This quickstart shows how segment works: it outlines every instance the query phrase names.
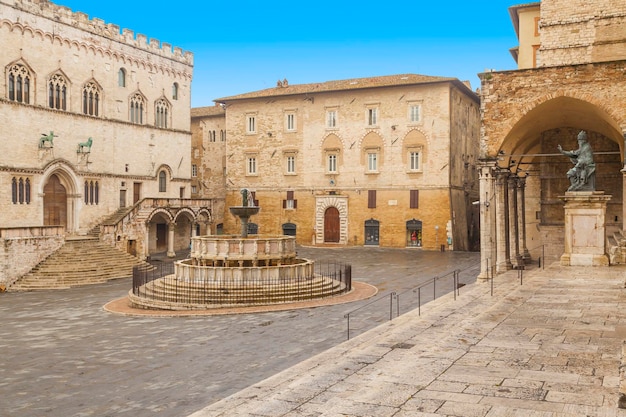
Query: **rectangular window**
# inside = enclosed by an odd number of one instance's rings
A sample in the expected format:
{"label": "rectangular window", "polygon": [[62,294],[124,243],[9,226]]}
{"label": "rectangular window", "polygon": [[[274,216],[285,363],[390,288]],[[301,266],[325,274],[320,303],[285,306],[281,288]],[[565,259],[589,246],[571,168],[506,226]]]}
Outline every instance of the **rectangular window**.
{"label": "rectangular window", "polygon": [[197,186],[193,185],[191,187],[191,193],[193,194],[197,194]]}
{"label": "rectangular window", "polygon": [[291,174],[295,173],[295,156],[288,156],[287,159],[287,173]]}
{"label": "rectangular window", "polygon": [[420,106],[418,105],[411,105],[409,109],[409,118],[410,122],[414,122],[415,123],[420,121]]}
{"label": "rectangular window", "polygon": [[337,155],[333,154],[329,155],[328,156],[328,172],[337,172]]}
{"label": "rectangular window", "polygon": [[378,154],[376,153],[369,153],[367,154],[368,164],[368,171],[371,172],[377,172],[377,158]]}
{"label": "rectangular window", "polygon": [[329,128],[335,128],[337,125],[337,112],[334,110],[330,110],[326,112],[326,127]]}
{"label": "rectangular window", "polygon": [[415,209],[419,208],[419,190],[410,190],[410,208]]}
{"label": "rectangular window", "polygon": [[420,152],[415,151],[411,151],[409,155],[410,170],[413,171],[417,171],[421,170],[420,161]]}
{"label": "rectangular window", "polygon": [[286,209],[296,209],[297,207],[297,200],[295,200],[294,195],[294,191],[287,191],[287,195],[285,200],[283,200],[283,208]]}
{"label": "rectangular window", "polygon": [[252,115],[248,115],[247,118],[246,123],[246,133],[256,133],[256,117]]}
{"label": "rectangular window", "polygon": [[376,190],[368,190],[368,208],[376,208]]}
{"label": "rectangular window", "polygon": [[296,130],[295,119],[295,114],[291,113],[290,113],[286,115],[286,130],[289,131],[294,131]]}
{"label": "rectangular window", "polygon": [[256,158],[254,157],[249,157],[247,161],[247,172],[249,175],[253,175],[257,173]]}
{"label": "rectangular window", "polygon": [[194,163],[192,166],[192,177],[197,177],[197,171],[198,173],[197,167],[196,163],[195,165]]}
{"label": "rectangular window", "polygon": [[369,108],[368,111],[368,125],[371,126],[376,126],[377,124],[377,108]]}

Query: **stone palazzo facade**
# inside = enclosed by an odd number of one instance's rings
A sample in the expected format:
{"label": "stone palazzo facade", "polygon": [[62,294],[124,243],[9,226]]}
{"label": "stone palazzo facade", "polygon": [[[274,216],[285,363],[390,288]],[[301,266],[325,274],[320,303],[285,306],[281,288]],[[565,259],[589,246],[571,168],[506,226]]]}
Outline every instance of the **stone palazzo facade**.
{"label": "stone palazzo facade", "polygon": [[[479,105],[477,95],[465,84],[456,79],[412,74],[404,74],[296,85],[280,80],[274,88],[214,100],[224,106],[225,141],[221,142],[219,119],[215,120],[208,111],[201,119],[218,136],[209,143],[199,174],[221,182],[225,195],[225,207],[241,204],[241,188],[249,189],[261,211],[251,218],[250,233],[295,235],[298,243],[310,245],[357,245],[435,249],[474,250],[478,247],[478,206],[471,203],[478,200],[477,165],[479,128]],[[240,227],[236,218],[225,212],[222,229],[226,233],[238,233]]]}
{"label": "stone palazzo facade", "polygon": [[[534,65],[526,58],[515,71],[494,71],[481,74],[481,113],[482,123],[479,166],[481,233],[482,277],[488,277],[492,270],[500,271],[515,267],[531,258],[557,259],[564,252],[564,203],[562,197],[570,185],[565,173],[572,167],[571,161],[556,149],[559,144],[566,150],[577,149],[576,136],[580,130],[585,130],[595,155],[596,175],[596,189],[611,197],[607,204],[605,221],[607,246],[612,251],[611,263],[624,263],[623,236],[625,209],[623,204],[624,186],[624,143],[626,135],[626,3],[620,0],[584,1],[544,0],[540,2],[511,8],[517,33],[537,33],[537,37],[520,38],[520,51],[535,50]],[[517,20],[519,9],[538,11],[536,19],[528,18]],[[533,24],[534,28],[517,29],[522,24]]]}
{"label": "stone palazzo facade", "polygon": [[[36,239],[47,254],[55,246],[41,243],[51,233],[34,229],[52,227],[56,235],[84,235],[97,225],[111,224],[114,212],[126,219],[125,224],[110,228],[111,236],[102,237],[143,258],[153,251],[188,247],[194,221],[207,223],[208,211],[198,217],[201,210],[197,203],[189,205],[191,173],[190,92],[193,68],[193,55],[169,44],[133,32],[43,0],[0,0],[0,28],[2,81],[0,85],[0,209],[0,229],[14,229],[1,235],[5,237],[4,247],[18,247],[28,239]],[[1,254],[3,272],[16,263],[15,253],[26,252],[17,250]],[[135,206],[144,208],[137,223],[126,211]],[[30,258],[17,261],[21,263],[38,261]],[[12,273],[7,272],[2,280],[9,281]]]}

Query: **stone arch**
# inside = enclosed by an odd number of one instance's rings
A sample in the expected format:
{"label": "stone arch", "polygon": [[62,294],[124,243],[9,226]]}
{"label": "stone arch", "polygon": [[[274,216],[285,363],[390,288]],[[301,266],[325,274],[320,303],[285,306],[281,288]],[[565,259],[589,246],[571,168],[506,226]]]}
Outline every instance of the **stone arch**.
{"label": "stone arch", "polygon": [[194,221],[196,220],[197,216],[191,208],[187,207],[183,207],[183,208],[178,209],[173,218],[173,222],[177,222],[179,218],[183,216],[187,216],[189,220]]}
{"label": "stone arch", "polygon": [[211,212],[209,209],[205,208],[201,208],[198,212],[196,216],[196,220],[199,221],[205,221],[209,223],[213,221]]}
{"label": "stone arch", "polygon": [[382,166],[384,159],[384,139],[376,132],[370,131],[362,136],[359,142],[359,148],[361,149],[360,156],[360,164],[367,167],[367,154],[373,152],[377,152],[378,156],[377,162],[379,167]]}
{"label": "stone arch", "polygon": [[146,223],[150,223],[155,217],[160,215],[163,216],[168,223],[174,221],[174,217],[170,211],[164,208],[155,208],[149,215],[146,220]]}
{"label": "stone arch", "polygon": [[80,228],[79,221],[79,215],[82,204],[82,197],[80,184],[78,177],[71,164],[63,160],[55,160],[48,164],[44,169],[40,180],[37,185],[38,195],[42,197],[42,217],[45,213],[45,195],[44,188],[54,174],[60,181],[61,185],[65,188],[66,194],[67,213],[66,230],[69,234],[78,232]]}
{"label": "stone arch", "polygon": [[[594,131],[599,133],[618,144],[623,160],[624,150],[623,134],[620,127],[621,122],[619,117],[614,117],[615,113],[612,109],[608,109],[603,103],[599,103],[597,99],[589,100],[584,99],[578,94],[559,94],[555,93],[543,96],[535,100],[530,104],[523,107],[520,112],[522,116],[517,119],[512,119],[508,124],[507,133],[501,143],[493,144],[498,147],[491,150],[494,155],[502,151],[506,154],[523,154],[530,153],[532,148],[536,148],[543,132],[559,128],[570,127],[581,130]],[[556,113],[560,117],[553,117]]]}
{"label": "stone arch", "polygon": [[402,140],[402,162],[404,166],[409,166],[409,156],[411,152],[416,151],[420,153],[420,163],[423,164],[428,158],[428,146],[427,148],[428,140],[427,136],[420,128],[413,128],[406,133]]}
{"label": "stone arch", "polygon": [[345,145],[343,139],[338,135],[334,133],[330,133],[324,137],[321,142],[321,162],[322,166],[326,166],[326,159],[328,154],[332,153],[337,155],[337,163],[338,167],[343,165],[343,160]]}

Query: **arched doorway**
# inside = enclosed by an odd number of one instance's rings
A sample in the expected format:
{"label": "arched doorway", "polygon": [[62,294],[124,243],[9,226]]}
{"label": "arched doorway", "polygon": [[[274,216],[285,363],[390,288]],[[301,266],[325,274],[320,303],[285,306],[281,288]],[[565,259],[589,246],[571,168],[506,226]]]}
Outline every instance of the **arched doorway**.
{"label": "arched doorway", "polygon": [[50,175],[50,177],[44,188],[44,197],[43,201],[44,211],[44,217],[43,222],[45,226],[62,226],[67,227],[67,191],[56,174]]}
{"label": "arched doorway", "polygon": [[340,240],[340,229],[339,210],[335,207],[331,207],[326,208],[324,215],[324,242],[331,243],[338,243]]}

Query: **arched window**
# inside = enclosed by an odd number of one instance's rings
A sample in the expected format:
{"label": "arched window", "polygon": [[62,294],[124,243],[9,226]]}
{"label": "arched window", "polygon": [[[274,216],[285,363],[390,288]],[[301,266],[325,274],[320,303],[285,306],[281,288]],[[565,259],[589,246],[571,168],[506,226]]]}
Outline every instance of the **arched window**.
{"label": "arched window", "polygon": [[12,204],[30,204],[31,198],[30,199],[31,188],[30,183],[30,179],[26,178],[27,179],[22,178],[12,177],[11,184]]}
{"label": "arched window", "polygon": [[126,87],[126,71],[124,68],[120,68],[118,72],[118,86],[121,87]]}
{"label": "arched window", "polygon": [[130,102],[130,119],[131,123],[139,124],[143,124],[143,116],[145,105],[145,101],[143,97],[140,93],[136,93],[131,97]]}
{"label": "arched window", "polygon": [[20,178],[18,182],[18,200],[20,204],[24,203],[24,183],[23,178]]}
{"label": "arched window", "polygon": [[17,204],[18,198],[18,191],[17,180],[14,176],[14,178],[12,178],[12,202],[13,204]]}
{"label": "arched window", "polygon": [[169,108],[169,103],[164,99],[159,99],[155,104],[155,126],[161,128],[168,128]]}
{"label": "arched window", "polygon": [[99,185],[98,181],[93,181],[86,180],[84,184],[84,200],[85,204],[90,205],[97,205],[99,202]]}
{"label": "arched window", "polygon": [[159,192],[166,192],[167,185],[166,184],[166,180],[167,180],[165,171],[160,171],[159,174]]}
{"label": "arched window", "polygon": [[26,204],[30,204],[31,200],[30,196],[31,192],[30,178],[29,180],[28,177],[25,181],[25,202]]}
{"label": "arched window", "polygon": [[30,103],[31,75],[26,66],[19,64],[13,64],[8,69],[8,100],[27,104]]}
{"label": "arched window", "polygon": [[97,116],[99,115],[99,104],[100,100],[101,92],[99,88],[95,82],[88,82],[83,89],[83,113],[88,115]]}
{"label": "arched window", "polygon": [[174,83],[172,87],[172,99],[174,100],[178,100],[179,88],[179,87],[178,83]]}
{"label": "arched window", "polygon": [[67,94],[68,92],[67,81],[64,75],[60,73],[56,73],[49,78],[48,85],[48,91],[49,107],[54,109],[61,110],[67,110]]}

